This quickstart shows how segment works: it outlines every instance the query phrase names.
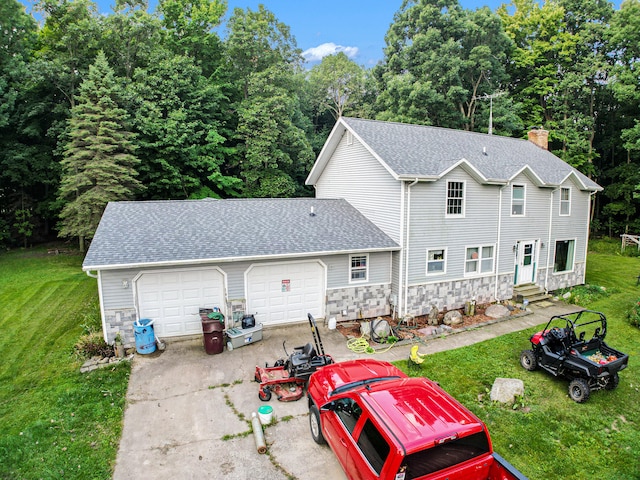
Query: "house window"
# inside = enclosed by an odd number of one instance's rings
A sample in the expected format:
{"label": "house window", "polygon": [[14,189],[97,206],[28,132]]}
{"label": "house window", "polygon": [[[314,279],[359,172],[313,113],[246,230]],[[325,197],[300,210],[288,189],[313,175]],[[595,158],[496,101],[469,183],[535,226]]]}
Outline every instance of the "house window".
{"label": "house window", "polygon": [[427,268],[426,273],[427,275],[440,274],[445,273],[445,263],[446,253],[445,249],[442,248],[438,249],[427,249]]}
{"label": "house window", "polygon": [[512,188],[511,216],[523,216],[525,213],[525,185],[513,185]]}
{"label": "house window", "polygon": [[351,131],[347,131],[346,136],[347,140],[346,141],[347,145],[353,145],[353,134]]}
{"label": "house window", "polygon": [[554,268],[554,272],[567,272],[573,270],[575,240],[558,240],[555,245]]}
{"label": "house window", "polygon": [[350,276],[351,282],[360,282],[368,280],[368,255],[354,255],[350,257]]}
{"label": "house window", "polygon": [[462,216],[464,213],[464,182],[452,182],[447,182],[447,201],[446,214],[450,216]]}
{"label": "house window", "polygon": [[560,188],[560,216],[566,216],[570,215],[571,199],[571,192],[570,188]]}
{"label": "house window", "polygon": [[481,246],[469,247],[466,249],[465,264],[465,275],[473,275],[493,272],[494,268],[494,248],[493,244],[488,246]]}

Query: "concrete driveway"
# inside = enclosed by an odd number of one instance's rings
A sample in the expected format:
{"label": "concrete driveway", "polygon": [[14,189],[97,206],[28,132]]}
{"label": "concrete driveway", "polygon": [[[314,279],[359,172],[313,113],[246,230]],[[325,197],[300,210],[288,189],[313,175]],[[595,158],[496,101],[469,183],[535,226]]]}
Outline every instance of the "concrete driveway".
{"label": "concrete driveway", "polygon": [[[216,355],[206,355],[200,337],[167,340],[165,352],[134,356],[128,392],[123,430],[114,473],[114,480],[137,479],[211,479],[224,478],[262,480],[346,479],[345,475],[329,447],[314,444],[309,432],[306,399],[286,403],[277,401],[274,396],[268,404],[274,408],[274,422],[264,430],[268,454],[258,454],[250,427],[251,414],[266,403],[258,400],[258,384],[253,381],[255,366],[284,357],[282,341],[287,340],[288,350],[312,341],[310,326],[306,323],[284,327],[264,329],[262,341]],[[419,351],[430,353],[456,348],[543,323],[553,315],[577,309],[563,304],[555,304],[546,308],[534,308],[532,314],[441,338],[430,340]],[[338,332],[319,325],[325,351],[340,361],[366,356],[354,353],[347,348],[345,338]],[[394,361],[408,358],[410,346],[399,346],[374,357],[383,360]]]}

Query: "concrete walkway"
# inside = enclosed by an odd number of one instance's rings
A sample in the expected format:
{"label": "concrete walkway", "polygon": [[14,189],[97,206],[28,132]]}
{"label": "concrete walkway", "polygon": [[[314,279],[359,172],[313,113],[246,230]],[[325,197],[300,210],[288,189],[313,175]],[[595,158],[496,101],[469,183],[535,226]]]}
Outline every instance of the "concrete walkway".
{"label": "concrete walkway", "polygon": [[[212,479],[224,478],[260,480],[297,479],[301,480],[344,479],[345,475],[330,448],[314,444],[309,432],[306,399],[285,403],[273,399],[267,403],[273,407],[276,422],[264,429],[269,454],[258,454],[249,424],[252,413],[265,403],[258,400],[258,385],[253,380],[256,366],[284,357],[282,341],[287,340],[288,350],[312,341],[309,324],[303,324],[264,330],[262,341],[216,355],[206,355],[200,336],[168,341],[164,352],[135,356],[128,391],[123,430],[114,473],[114,480]],[[419,350],[429,354],[461,347],[542,324],[554,315],[577,310],[574,306],[559,303],[545,308],[532,308],[532,314],[427,341]],[[337,361],[366,357],[348,350],[343,334],[319,325],[325,351]],[[394,361],[408,359],[410,344],[375,354],[376,359]]]}

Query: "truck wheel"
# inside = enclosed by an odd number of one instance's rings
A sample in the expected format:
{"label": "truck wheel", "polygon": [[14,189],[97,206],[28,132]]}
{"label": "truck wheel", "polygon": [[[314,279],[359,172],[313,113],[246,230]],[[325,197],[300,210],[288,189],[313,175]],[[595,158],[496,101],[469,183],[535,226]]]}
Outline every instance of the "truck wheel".
{"label": "truck wheel", "polygon": [[577,378],[570,382],[568,391],[571,399],[578,403],[582,403],[586,402],[589,398],[590,394],[590,389],[587,382],[583,379]]}
{"label": "truck wheel", "polygon": [[618,387],[619,382],[619,378],[618,373],[614,373],[614,374],[610,376],[605,386],[606,391],[607,390],[613,390]]}
{"label": "truck wheel", "polygon": [[531,350],[523,350],[520,357],[520,362],[523,368],[529,371],[534,371],[537,367],[537,361],[534,352]]}
{"label": "truck wheel", "polygon": [[271,391],[268,387],[265,387],[259,390],[259,399],[266,402],[270,400],[272,396],[272,392]]}
{"label": "truck wheel", "polygon": [[313,439],[316,443],[321,445],[326,443],[321,430],[319,411],[316,405],[312,404],[309,409],[309,416],[310,428],[311,434]]}

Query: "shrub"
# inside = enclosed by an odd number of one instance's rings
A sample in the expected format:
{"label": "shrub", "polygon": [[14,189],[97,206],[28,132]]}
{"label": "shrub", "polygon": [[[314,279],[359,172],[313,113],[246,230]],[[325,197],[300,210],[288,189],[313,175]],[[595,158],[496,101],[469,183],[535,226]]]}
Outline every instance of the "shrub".
{"label": "shrub", "polygon": [[107,357],[114,356],[113,348],[105,342],[101,333],[93,331],[82,335],[76,343],[74,347],[77,354],[83,357],[89,358],[94,356]]}
{"label": "shrub", "polygon": [[554,293],[559,296],[564,296],[567,292],[571,293],[569,297],[564,299],[568,303],[585,307],[598,300],[609,296],[613,293],[615,293],[614,289],[607,289],[601,286],[595,285],[582,285],[559,290]]}
{"label": "shrub", "polygon": [[631,324],[632,325],[638,327],[640,327],[640,299],[638,299],[630,310],[627,315],[627,318]]}

